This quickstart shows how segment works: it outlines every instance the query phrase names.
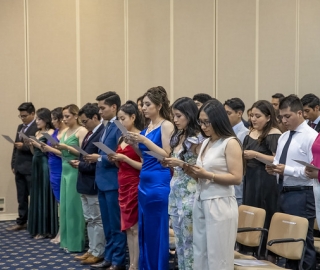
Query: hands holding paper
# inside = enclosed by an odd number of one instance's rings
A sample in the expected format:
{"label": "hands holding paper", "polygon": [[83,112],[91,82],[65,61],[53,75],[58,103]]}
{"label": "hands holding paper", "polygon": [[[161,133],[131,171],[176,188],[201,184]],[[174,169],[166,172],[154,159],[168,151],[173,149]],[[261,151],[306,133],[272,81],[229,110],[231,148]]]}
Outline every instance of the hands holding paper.
{"label": "hands holding paper", "polygon": [[90,163],[94,163],[98,161],[98,158],[101,156],[98,154],[92,154],[84,156],[83,155],[83,159],[87,162]]}
{"label": "hands holding paper", "polygon": [[183,166],[185,162],[179,159],[175,158],[164,158],[161,162],[162,166],[167,167],[176,167],[178,166],[183,167]]}
{"label": "hands holding paper", "polygon": [[308,167],[305,168],[305,173],[308,178],[313,179],[318,179],[319,175],[319,170]]}

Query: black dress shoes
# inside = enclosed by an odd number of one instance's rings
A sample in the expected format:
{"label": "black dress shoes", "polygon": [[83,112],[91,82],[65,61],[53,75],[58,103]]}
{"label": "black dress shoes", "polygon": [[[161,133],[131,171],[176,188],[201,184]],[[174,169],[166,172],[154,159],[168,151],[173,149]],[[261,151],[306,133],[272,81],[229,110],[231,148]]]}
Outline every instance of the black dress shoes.
{"label": "black dress shoes", "polygon": [[109,270],[126,270],[126,266],[120,265],[122,266],[118,265],[112,265],[108,268],[106,269]]}
{"label": "black dress shoes", "polygon": [[110,268],[110,266],[112,266],[111,262],[103,260],[101,263],[94,264],[90,266],[90,269],[95,270],[105,270]]}

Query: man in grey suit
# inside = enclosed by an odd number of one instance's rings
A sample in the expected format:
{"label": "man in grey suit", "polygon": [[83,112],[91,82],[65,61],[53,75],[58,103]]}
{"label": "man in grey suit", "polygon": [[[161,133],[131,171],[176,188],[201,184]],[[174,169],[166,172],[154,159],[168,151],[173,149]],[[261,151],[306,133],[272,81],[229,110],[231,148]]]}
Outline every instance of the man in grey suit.
{"label": "man in grey suit", "polygon": [[[15,175],[15,179],[17,192],[18,208],[18,214],[19,216],[16,221],[16,224],[7,228],[7,230],[12,231],[26,229],[28,217],[28,200],[31,181],[31,175],[32,161],[33,155],[30,150],[28,145],[25,143],[20,134],[17,133],[15,141],[14,146],[11,163],[12,170]],[[18,117],[22,120],[22,124],[18,126],[17,132],[21,132],[28,136],[34,136],[38,129],[34,118],[35,114],[35,108],[31,102],[25,102],[18,107],[19,113]]]}
{"label": "man in grey suit", "polygon": [[[243,101],[239,98],[233,98],[226,101],[225,100],[224,107],[225,109],[229,118],[229,120],[237,137],[243,145],[244,138],[248,135],[249,131],[244,125],[242,119],[243,112],[245,111],[245,105]],[[238,206],[242,204],[243,190],[243,182],[241,182],[241,184],[237,186],[235,186],[235,193],[238,205]]]}

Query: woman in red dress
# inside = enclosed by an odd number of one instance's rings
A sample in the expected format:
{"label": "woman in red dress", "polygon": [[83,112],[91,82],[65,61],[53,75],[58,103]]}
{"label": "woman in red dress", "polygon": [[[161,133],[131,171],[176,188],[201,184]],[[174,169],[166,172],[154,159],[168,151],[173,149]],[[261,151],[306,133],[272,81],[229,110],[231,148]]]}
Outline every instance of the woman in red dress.
{"label": "woman in red dress", "polygon": [[[133,147],[124,142],[124,137],[120,138],[118,148],[116,152],[118,154],[109,156],[109,160],[116,162],[119,168],[118,174],[119,190],[119,202],[121,214],[121,230],[126,231],[127,235],[127,241],[129,250],[130,264],[129,270],[134,270],[138,269],[139,250],[138,235],[138,192],[139,176],[142,165],[140,157],[136,153]],[[140,133],[140,131],[143,127],[143,121],[137,105],[132,101],[128,101],[120,107],[118,114],[118,119],[129,132]]]}

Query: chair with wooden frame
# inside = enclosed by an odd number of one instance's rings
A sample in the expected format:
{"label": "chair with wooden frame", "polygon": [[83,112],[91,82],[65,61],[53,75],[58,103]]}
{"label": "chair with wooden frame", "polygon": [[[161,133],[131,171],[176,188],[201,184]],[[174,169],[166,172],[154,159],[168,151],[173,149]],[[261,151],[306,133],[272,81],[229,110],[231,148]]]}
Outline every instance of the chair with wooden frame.
{"label": "chair with wooden frame", "polygon": [[[250,206],[246,205],[240,205],[239,208],[238,231],[236,242],[243,246],[252,247],[256,247],[258,250],[256,254],[258,259],[260,259],[260,255],[262,243],[264,236],[268,231],[263,227],[265,222],[266,212],[264,209]],[[256,259],[255,257],[247,255],[242,254],[236,251],[235,252],[235,259]]]}
{"label": "chair with wooden frame", "polygon": [[[275,213],[272,218],[269,231],[267,245],[266,258],[269,250],[270,251],[281,257],[292,260],[299,260],[299,270],[303,270],[302,266],[306,247],[306,239],[308,228],[308,219],[300,217],[281,213]],[[235,265],[234,270],[241,270],[252,269],[256,270],[265,269],[285,269],[267,261],[259,261],[267,264],[263,266],[241,266]]]}

